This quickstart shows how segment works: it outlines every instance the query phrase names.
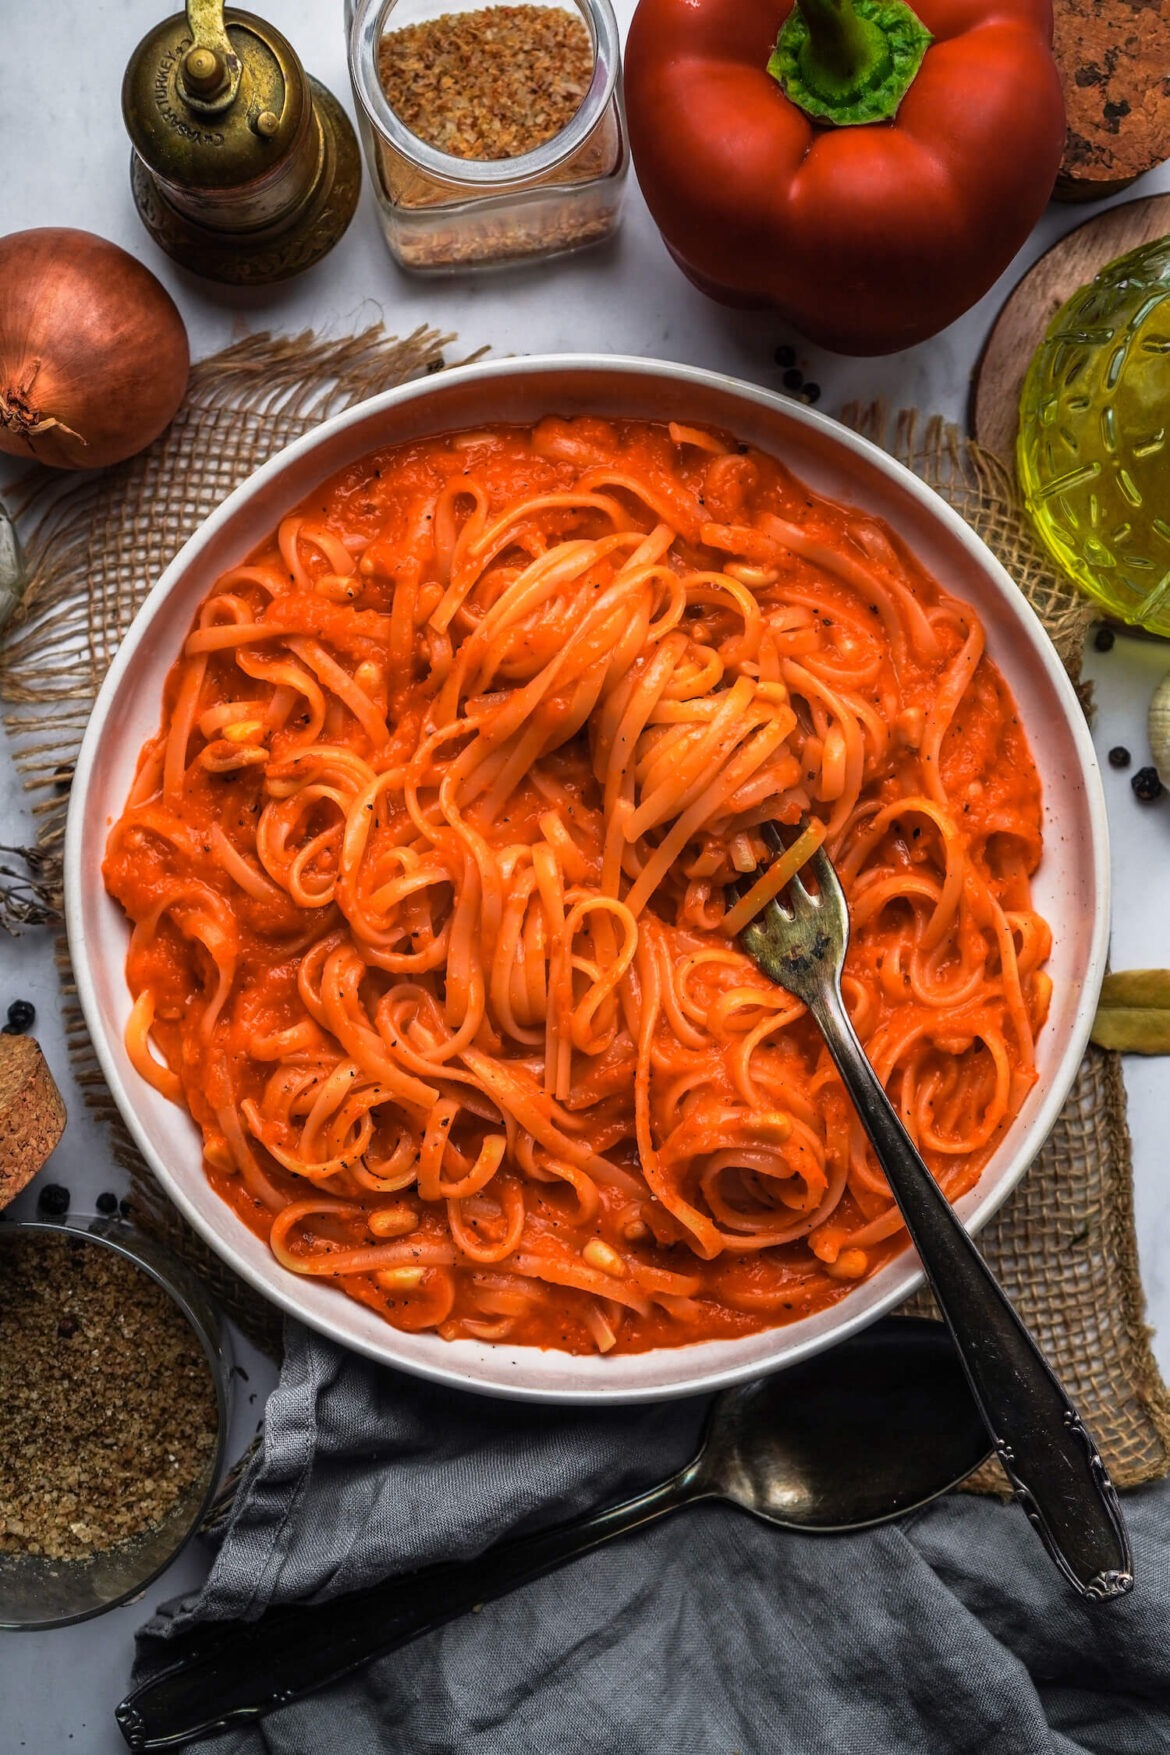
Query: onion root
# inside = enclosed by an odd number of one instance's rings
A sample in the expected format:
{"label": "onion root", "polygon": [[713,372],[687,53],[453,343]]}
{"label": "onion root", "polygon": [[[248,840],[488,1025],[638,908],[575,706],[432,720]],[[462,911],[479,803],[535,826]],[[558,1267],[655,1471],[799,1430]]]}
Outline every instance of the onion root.
{"label": "onion root", "polygon": [[42,362],[38,358],[32,364],[24,383],[13,387],[7,391],[0,389],[0,424],[19,436],[31,441],[32,437],[55,429],[69,435],[83,445],[88,444],[84,437],[55,417],[42,413],[32,405],[30,400]]}

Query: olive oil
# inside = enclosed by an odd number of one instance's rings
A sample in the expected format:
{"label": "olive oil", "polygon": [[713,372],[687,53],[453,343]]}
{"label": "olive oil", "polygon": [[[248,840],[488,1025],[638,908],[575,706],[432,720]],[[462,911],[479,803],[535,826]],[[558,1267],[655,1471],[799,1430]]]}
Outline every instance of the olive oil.
{"label": "olive oil", "polygon": [[1108,611],[1127,622],[1170,636],[1170,237],[1143,246],[1108,265],[1059,310],[1030,365],[1022,391],[1017,461],[1023,497],[1043,542],[1062,569]]}

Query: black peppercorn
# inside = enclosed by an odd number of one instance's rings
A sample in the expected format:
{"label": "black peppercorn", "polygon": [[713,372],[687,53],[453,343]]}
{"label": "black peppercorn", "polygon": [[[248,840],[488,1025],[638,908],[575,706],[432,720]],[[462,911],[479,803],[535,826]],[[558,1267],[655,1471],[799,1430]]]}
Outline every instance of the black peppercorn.
{"label": "black peppercorn", "polygon": [[122,1217],[128,1217],[131,1212],[131,1203],[128,1198],[124,1197],[119,1202],[119,1211]]}
{"label": "black peppercorn", "polygon": [[795,390],[800,388],[803,383],[803,374],[797,369],[793,369],[784,372],[782,381],[785,387]]}
{"label": "black peppercorn", "polygon": [[10,1003],[7,1012],[7,1021],[4,1033],[11,1034],[22,1034],[29,1030],[35,1021],[36,1014],[34,1006],[28,1001],[21,999]]}
{"label": "black peppercorn", "polygon": [[118,1209],[118,1198],[116,1194],[107,1191],[98,1195],[96,1201],[96,1209],[100,1214],[107,1215],[115,1213]]}
{"label": "black peppercorn", "polygon": [[820,399],[821,393],[821,388],[816,382],[805,382],[804,389],[804,397],[807,402],[811,404],[815,403]]}
{"label": "black peppercorn", "polygon": [[50,1217],[63,1217],[69,1210],[71,1196],[68,1189],[59,1184],[48,1184],[39,1191],[38,1200],[38,1209]]}
{"label": "black peppercorn", "polygon": [[776,364],[782,367],[791,367],[795,365],[796,356],[794,348],[788,345],[781,345],[776,348],[774,356]]}
{"label": "black peppercorn", "polygon": [[1115,643],[1115,635],[1113,629],[1107,626],[1099,626],[1096,631],[1094,638],[1094,645],[1098,651],[1105,652],[1111,650]]}
{"label": "black peppercorn", "polygon": [[1131,779],[1131,786],[1137,799],[1144,803],[1154,802],[1162,795],[1164,788],[1155,768],[1150,766],[1138,770]]}
{"label": "black peppercorn", "polygon": [[1123,746],[1113,746],[1108,753],[1108,761],[1111,767],[1118,769],[1125,769],[1130,765],[1131,759],[1130,751]]}

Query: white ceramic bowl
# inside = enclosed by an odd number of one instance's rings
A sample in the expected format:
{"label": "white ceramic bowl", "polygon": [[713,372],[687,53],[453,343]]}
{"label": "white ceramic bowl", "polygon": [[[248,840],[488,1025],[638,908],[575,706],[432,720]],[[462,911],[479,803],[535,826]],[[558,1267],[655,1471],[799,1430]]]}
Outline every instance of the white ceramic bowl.
{"label": "white ceramic bowl", "polygon": [[202,1171],[199,1134],[191,1121],[134,1073],[122,1039],[131,1004],[124,977],[128,925],[102,886],[100,869],[108,827],[123,809],[141,743],[158,728],[163,683],[200,603],[220,573],[268,535],[284,513],[327,477],[380,446],[463,427],[585,412],[712,423],[776,455],[816,489],[884,517],[946,589],[975,605],[987,628],[989,649],[1016,697],[1044,785],[1045,852],[1035,885],[1036,904],[1054,928],[1052,1013],[1038,1043],[1038,1083],[960,1213],[975,1230],[998,1208],[1042,1145],[1060,1109],[1086,1044],[1104,967],[1108,910],[1107,830],[1099,774],[1080,706],[1046,636],[1006,572],[953,511],[882,451],[814,411],[725,376],[666,363],[604,356],[554,356],[480,364],[391,390],[327,422],[265,464],[208,519],[167,569],[131,628],[101,689],[80,753],[68,825],[65,866],[68,933],[81,1002],[109,1087],[144,1156],[186,1219],[232,1268],[285,1311],[374,1359],[451,1385],[517,1398],[580,1403],[666,1398],[721,1386],[796,1362],[865,1326],[907,1296],[922,1280],[915,1256],[906,1251],[830,1310],[748,1337],[606,1359],[399,1332],[334,1288],[286,1272],[211,1190]]}

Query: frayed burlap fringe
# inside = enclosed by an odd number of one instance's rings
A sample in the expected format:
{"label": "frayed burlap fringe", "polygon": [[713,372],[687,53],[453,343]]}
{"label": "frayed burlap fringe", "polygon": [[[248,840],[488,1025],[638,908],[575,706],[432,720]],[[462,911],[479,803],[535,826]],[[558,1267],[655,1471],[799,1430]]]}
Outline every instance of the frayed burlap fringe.
{"label": "frayed burlap fringe", "polygon": [[[134,612],[182,542],[235,485],[276,450],[334,411],[419,372],[438,369],[448,339],[426,329],[400,342],[375,329],[343,343],[255,336],[195,368],[186,404],[169,432],[143,458],[65,489],[40,477],[17,508],[31,565],[30,591],[0,650],[0,694],[13,705],[8,723],[39,822],[37,907],[52,906],[69,776],[97,688]],[[1134,1239],[1130,1153],[1119,1061],[1115,1055],[1092,1049],[1050,1138],[1017,1191],[981,1236],[988,1258],[1078,1402],[1120,1486],[1134,1485],[1170,1471],[1170,1406],[1149,1347]],[[1092,610],[1052,569],[1030,530],[1005,465],[940,420],[874,406],[847,410],[845,420],[890,451],[951,503],[997,554],[1043,622],[1075,682]],[[64,944],[60,956],[69,1049],[84,1099],[109,1126],[114,1156],[130,1173],[137,1219],[200,1268],[229,1311],[269,1352],[279,1352],[279,1317],[194,1238],[145,1168],[103,1082],[74,994]],[[1006,1489],[997,1465],[989,1465],[968,1483],[988,1492]],[[930,1301],[921,1295],[909,1308],[926,1312]]]}

